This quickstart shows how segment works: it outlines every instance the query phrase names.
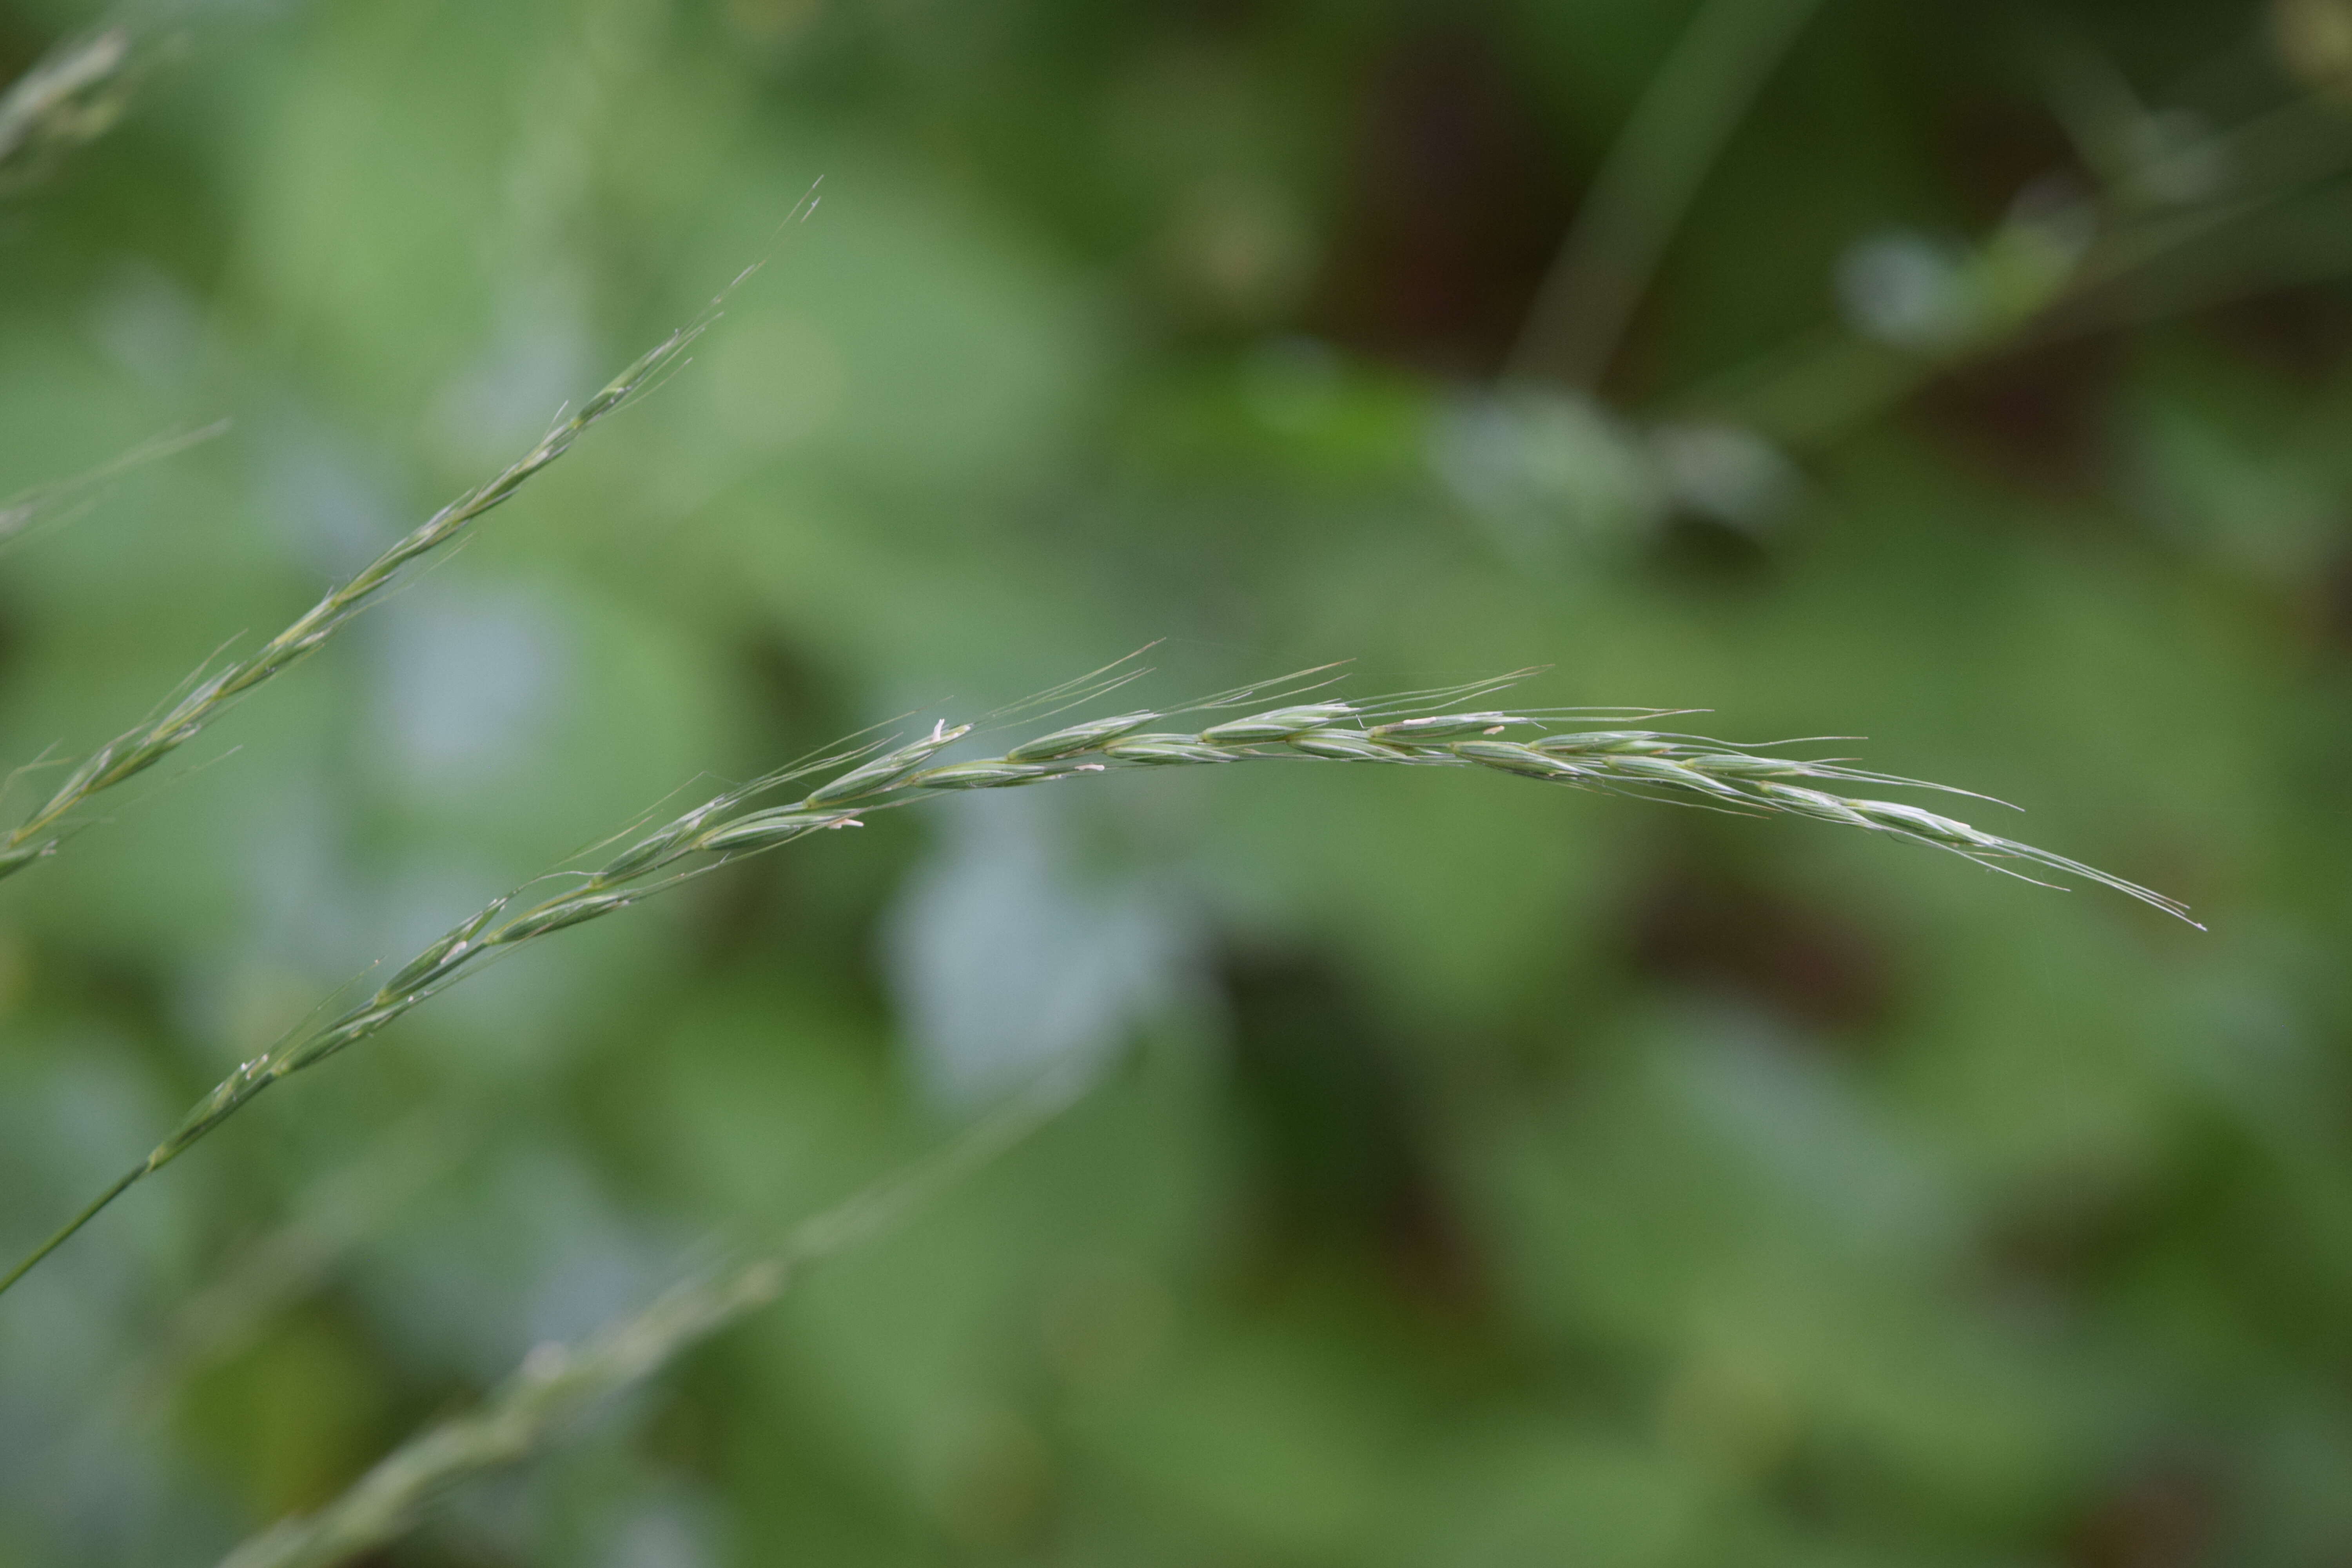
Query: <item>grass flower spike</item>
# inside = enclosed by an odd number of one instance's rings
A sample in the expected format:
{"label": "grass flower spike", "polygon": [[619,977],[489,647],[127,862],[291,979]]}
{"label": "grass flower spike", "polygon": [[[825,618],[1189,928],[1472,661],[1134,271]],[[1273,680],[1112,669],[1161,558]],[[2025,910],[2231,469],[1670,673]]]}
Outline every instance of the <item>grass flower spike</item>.
{"label": "grass flower spike", "polygon": [[[718,867],[824,830],[856,826],[863,816],[950,793],[1024,786],[1116,771],[1258,761],[1474,769],[1569,787],[1753,815],[1795,816],[1876,833],[1948,852],[2031,881],[2036,872],[2090,881],[2188,921],[2178,901],[2082,863],[1915,805],[1847,793],[1854,787],[1958,790],[1714,740],[1622,725],[1667,716],[1651,710],[1457,709],[1492,695],[1519,677],[1364,702],[1288,702],[1185,731],[1146,728],[1175,718],[1303,695],[1322,671],[1310,671],[1166,710],[1144,710],[1066,727],[979,761],[933,763],[973,727],[939,725],[928,736],[884,752],[869,746],[814,758],[719,795],[645,835],[555,895],[517,909],[520,893],[497,898],[419,953],[361,1004],[244,1063],[221,1081],[144,1160],[0,1280],[2,1291],[135,1183],[163,1167],[271,1085],[366,1038],[487,961],[564,929],[609,915]],[[1126,675],[1058,689],[1043,699],[1097,696],[1135,678]],[[803,792],[782,805],[752,805],[798,785]]]}
{"label": "grass flower spike", "polygon": [[617,376],[578,410],[556,423],[530,450],[494,479],[447,505],[325,596],[255,652],[196,680],[156,718],[111,740],[79,763],[40,806],[0,837],[0,879],[14,874],[58,848],[68,817],[92,797],[147,770],[190,740],[236,700],[305,658],[378,597],[411,563],[457,538],[469,525],[512,497],[527,480],[562,456],[589,427],[616,410],[677,362],[707,324],[707,320],[674,332]]}

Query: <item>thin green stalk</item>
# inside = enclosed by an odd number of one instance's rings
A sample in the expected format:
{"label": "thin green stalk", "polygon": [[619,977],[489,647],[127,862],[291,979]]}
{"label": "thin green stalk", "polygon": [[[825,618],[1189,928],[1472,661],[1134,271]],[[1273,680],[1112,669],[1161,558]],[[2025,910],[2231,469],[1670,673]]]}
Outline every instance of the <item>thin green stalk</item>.
{"label": "thin green stalk", "polygon": [[98,1215],[146,1173],[144,1168],[133,1167],[37,1247],[0,1279],[0,1292],[4,1292]]}
{"label": "thin green stalk", "polygon": [[[1910,805],[1815,789],[1813,784],[1950,790],[1941,786],[1697,737],[1647,730],[1575,727],[1661,714],[1635,710],[1446,710],[1500,690],[1511,679],[1365,702],[1297,702],[1179,733],[1150,729],[1171,717],[1298,693],[1293,678],[1226,693],[1175,710],[1139,710],[1057,730],[982,760],[935,765],[935,759],[973,728],[937,726],[929,736],[873,756],[873,747],[814,759],[719,795],[647,834],[561,893],[514,911],[519,892],[496,899],[434,942],[359,1005],[246,1062],[222,1081],[143,1162],[42,1250],[49,1250],[132,1184],[165,1165],[273,1084],[358,1043],[492,958],[569,927],[604,917],[738,858],[774,848],[818,831],[859,826],[865,816],[955,792],[1024,786],[1115,771],[1276,760],[1486,770],[1570,787],[1757,815],[1792,816],[1873,831],[1937,848],[2022,878],[2020,866],[2095,882],[2188,920],[2179,902],[2085,865]],[[752,802],[863,756],[867,758],[782,805],[752,808]]]}
{"label": "thin green stalk", "polygon": [[1034,1131],[1067,1104],[1084,1081],[1073,1073],[1058,1072],[937,1152],[799,1226],[773,1253],[709,1270],[675,1287],[646,1310],[608,1325],[578,1345],[542,1344],[477,1409],[431,1426],[402,1444],[337,1498],[310,1514],[283,1521],[231,1551],[221,1568],[323,1568],[389,1544],[415,1526],[426,1505],[458,1483],[522,1462],[584,1411],[647,1378],[710,1335],[774,1300],[805,1268],[882,1232]]}
{"label": "thin green stalk", "polygon": [[[2309,95],[2262,112],[2210,140],[2214,161],[2242,174],[2210,199],[2158,211],[2101,194],[2081,197],[2035,216],[2035,225],[2091,234],[2093,241],[2069,267],[2051,274],[2042,291],[2011,300],[1948,344],[1900,348],[1836,327],[1820,327],[1663,400],[1677,417],[1727,417],[1797,446],[1824,444],[1948,374],[1994,354],[2127,324],[2149,312],[2139,294],[2158,265],[2240,224],[2302,204],[2333,203],[2335,181],[2352,162],[2352,146],[2338,132],[2341,116],[2319,95]],[[2237,290],[2279,282],[2312,281],[2347,270],[2340,257],[2252,279],[2231,278],[2167,310],[2222,302]],[[1981,266],[1996,247],[2020,237],[2013,220],[1979,245],[1969,265]]]}
{"label": "thin green stalk", "polygon": [[150,768],[188,741],[236,700],[302,659],[384,591],[406,565],[452,540],[477,520],[510,498],[524,482],[562,456],[589,427],[622,406],[679,357],[708,323],[706,320],[675,332],[622,373],[576,412],[556,423],[531,450],[494,479],[449,504],[323,598],[256,652],[195,681],[157,718],[116,738],[84,760],[38,808],[0,837],[0,879],[14,874],[59,847],[65,819],[93,797]]}
{"label": "thin green stalk", "polygon": [[1820,0],[1706,0],[1643,92],[1601,166],[1542,286],[1511,359],[1510,373],[1518,377],[1547,376],[1570,386],[1589,387],[1603,374],[1675,231],[1739,121]]}

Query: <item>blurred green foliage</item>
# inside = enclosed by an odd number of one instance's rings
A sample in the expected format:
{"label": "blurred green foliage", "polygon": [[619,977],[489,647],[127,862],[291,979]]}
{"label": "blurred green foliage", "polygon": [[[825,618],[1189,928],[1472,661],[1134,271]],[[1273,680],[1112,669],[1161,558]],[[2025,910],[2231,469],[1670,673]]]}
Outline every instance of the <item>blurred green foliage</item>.
{"label": "blurred green foliage", "polygon": [[[2339,1],[2047,0],[2012,9],[1837,0],[1809,21],[1713,166],[1597,389],[1497,381],[1594,171],[1692,16],[1686,4],[537,0],[479,7],[218,1],[163,16],[114,128],[0,200],[0,496],[68,479],[158,436],[233,417],[229,435],[118,477],[14,535],[0,563],[0,756],[77,755],[138,719],[231,637],[263,637],[765,256],[688,368],[546,474],[478,535],[0,892],[0,1251],[15,1256],[148,1147],[197,1093],[358,974],[693,784],[747,775],[893,714],[968,718],[1157,639],[1154,699],[1347,657],[1366,692],[1550,664],[1530,700],[1706,706],[1727,735],[1867,733],[1871,762],[2030,804],[2032,838],[2190,900],[2207,936],[2106,895],[2058,896],[1867,838],[1418,773],[1305,768],[1125,778],[887,816],[537,949],[257,1108],[132,1196],[0,1303],[0,1565],[193,1560],[336,1491],[408,1430],[479,1394],[529,1350],[643,1302],[721,1237],[787,1224],[915,1153],[1036,1061],[1092,1054],[1102,1081],[1057,1123],[892,1238],[832,1266],[520,1475],[460,1491],[388,1560],[422,1563],[1818,1564],[2323,1564],[2352,1555],[2352,304],[2351,13]],[[0,76],[100,19],[64,0],[5,0]]]}

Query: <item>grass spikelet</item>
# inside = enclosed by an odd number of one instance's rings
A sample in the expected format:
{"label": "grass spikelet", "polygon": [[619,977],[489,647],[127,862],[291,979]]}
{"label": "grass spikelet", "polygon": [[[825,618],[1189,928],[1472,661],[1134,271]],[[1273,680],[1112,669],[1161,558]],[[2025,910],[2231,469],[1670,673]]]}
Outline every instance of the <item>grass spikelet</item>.
{"label": "grass spikelet", "polygon": [[[933,760],[972,728],[938,724],[928,736],[873,755],[878,745],[833,751],[719,795],[648,833],[557,895],[514,911],[519,894],[497,899],[426,949],[362,1003],[238,1067],[144,1161],[0,1281],[0,1292],[134,1183],[166,1164],[273,1083],[360,1042],[485,962],[559,931],[611,914],[741,857],[772,849],[817,831],[859,826],[861,816],[955,792],[1019,787],[1091,773],[1255,761],[1468,768],[1683,805],[1808,818],[1935,847],[2032,882],[2029,868],[2107,887],[2195,925],[2179,901],[2074,860],[1911,805],[1812,787],[1852,783],[1943,788],[1702,738],[1641,730],[1571,726],[1622,722],[1629,710],[1484,710],[1390,717],[1419,706],[1425,693],[1367,703],[1286,703],[1188,732],[1137,732],[1142,725],[1242,700],[1296,696],[1305,673],[1173,710],[1130,712],[1096,725],[1073,725],[992,758],[936,764]],[[784,804],[751,809],[751,803],[845,765],[845,770]],[[1493,682],[1465,689],[1489,696]]]}

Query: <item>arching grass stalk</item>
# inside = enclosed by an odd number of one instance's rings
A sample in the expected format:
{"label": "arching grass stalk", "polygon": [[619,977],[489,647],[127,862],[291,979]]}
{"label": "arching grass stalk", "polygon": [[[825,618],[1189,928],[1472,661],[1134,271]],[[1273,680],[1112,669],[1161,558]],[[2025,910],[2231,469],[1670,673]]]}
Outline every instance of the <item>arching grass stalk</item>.
{"label": "arching grass stalk", "polygon": [[[1850,785],[1964,791],[1694,736],[1614,726],[1664,715],[1650,710],[1469,710],[1517,678],[1361,702],[1296,701],[1189,731],[1153,730],[1169,718],[1311,693],[1314,670],[1167,710],[1138,710],[1057,730],[982,760],[940,763],[937,759],[973,727],[938,725],[927,737],[884,751],[868,746],[813,759],[721,794],[640,837],[562,892],[517,910],[520,892],[495,900],[436,942],[360,1004],[245,1063],[221,1082],[144,1161],[0,1281],[0,1292],[130,1186],[172,1161],[272,1084],[359,1042],[491,958],[565,928],[601,918],[742,857],[767,851],[818,831],[856,826],[866,816],[957,791],[1020,787],[1115,771],[1265,761],[1481,769],[1555,784],[1748,814],[1795,816],[1883,834],[1943,850],[2032,881],[2024,867],[2101,884],[2187,921],[2179,902],[2097,869],[1911,805],[1847,795]],[[1030,708],[1078,692],[1079,701],[1134,679],[1130,674],[1048,692]],[[754,808],[753,802],[835,769],[845,769],[783,805]]]}
{"label": "arching grass stalk", "polygon": [[257,651],[194,681],[156,718],[110,741],[79,764],[41,806],[0,837],[0,879],[13,874],[58,849],[68,816],[96,795],[150,768],[195,735],[231,703],[309,655],[382,594],[409,563],[455,539],[472,523],[513,496],[527,480],[561,457],[589,427],[621,407],[677,362],[711,320],[708,315],[673,333],[621,374],[574,413],[558,421],[531,450],[488,483],[454,500],[324,597]]}
{"label": "arching grass stalk", "polygon": [[1018,1142],[1063,1109],[1085,1084],[1075,1071],[1057,1070],[945,1147],[794,1228],[778,1249],[703,1271],[670,1289],[646,1309],[610,1324],[578,1344],[542,1343],[476,1409],[430,1426],[395,1448],[338,1497],[309,1514],[283,1521],[231,1551],[220,1568],[323,1568],[386,1545],[407,1533],[432,1500],[464,1481],[526,1460],[586,1410],[656,1373],[698,1342],[773,1300],[808,1267],[883,1232]]}

